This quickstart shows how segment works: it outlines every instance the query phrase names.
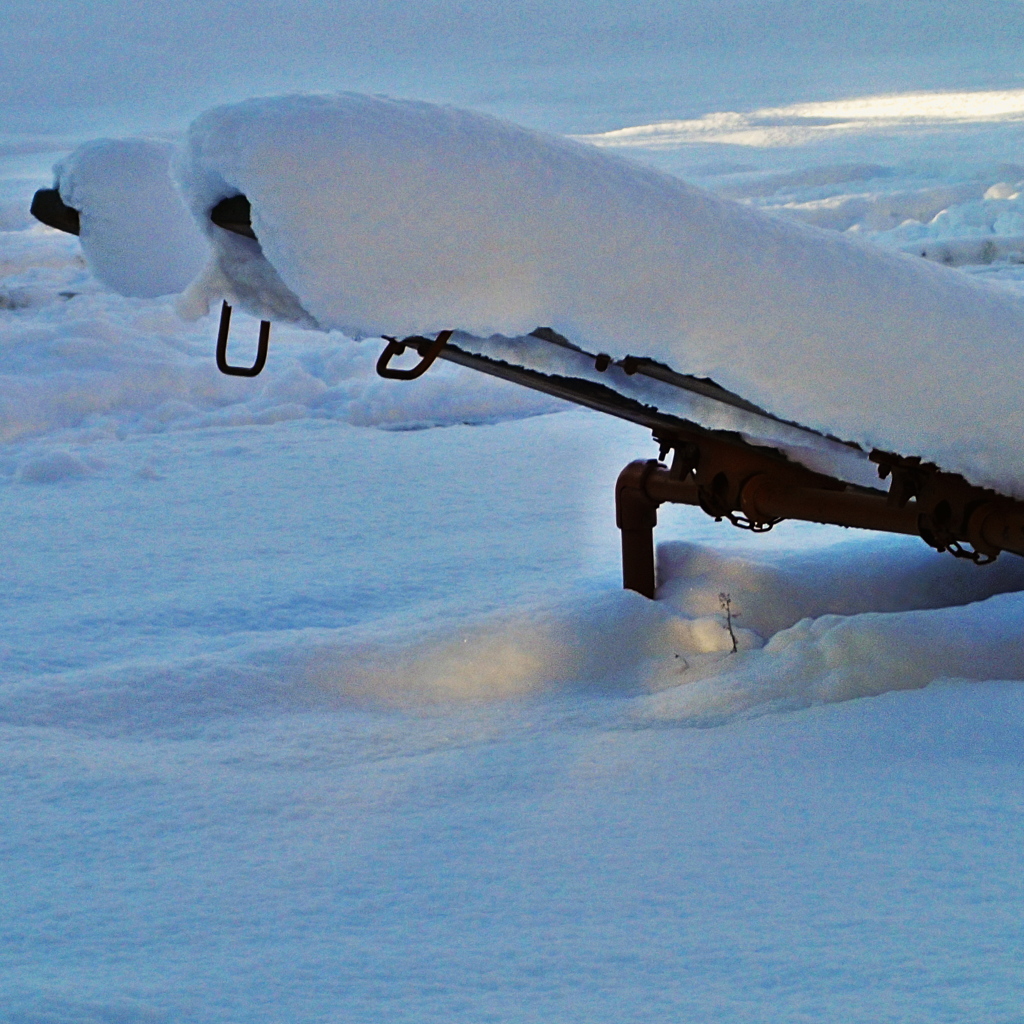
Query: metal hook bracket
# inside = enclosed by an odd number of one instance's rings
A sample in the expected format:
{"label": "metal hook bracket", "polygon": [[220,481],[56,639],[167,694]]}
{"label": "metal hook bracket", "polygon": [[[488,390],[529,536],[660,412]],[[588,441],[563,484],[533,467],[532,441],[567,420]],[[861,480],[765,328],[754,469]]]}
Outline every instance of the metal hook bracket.
{"label": "metal hook bracket", "polygon": [[265,320],[261,321],[256,359],[251,367],[234,366],[227,363],[227,348],[232,307],[224,300],[222,306],[219,331],[216,349],[216,364],[221,373],[228,375],[247,377],[255,377],[262,371],[265,365],[269,348],[270,322]]}
{"label": "metal hook bracket", "polygon": [[[432,365],[452,335],[453,330],[442,330],[433,341],[423,337],[412,337],[402,340],[383,335],[388,344],[377,361],[376,371],[382,378],[401,380],[410,380],[418,378]],[[421,357],[421,362],[411,369],[399,369],[388,367],[392,358],[403,354],[407,346],[413,347]]]}

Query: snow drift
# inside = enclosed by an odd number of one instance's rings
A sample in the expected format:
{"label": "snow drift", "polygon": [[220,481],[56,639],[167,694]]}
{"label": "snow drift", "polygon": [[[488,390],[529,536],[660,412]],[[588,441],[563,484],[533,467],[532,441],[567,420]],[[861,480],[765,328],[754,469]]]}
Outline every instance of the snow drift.
{"label": "snow drift", "polygon": [[[1020,400],[1024,305],[939,266],[771,217],[569,140],[550,137],[464,110],[358,95],[261,98],[209,111],[192,124],[179,176],[188,200],[214,245],[217,259],[189,292],[193,310],[226,293],[255,313],[364,335],[426,333],[453,326],[477,334],[519,335],[545,324],[591,350],[654,357],[683,372],[706,375],[773,412],[864,445],[921,456],[980,484],[1024,497],[1019,441],[1024,423]],[[239,193],[249,197],[258,244],[211,225],[207,214],[221,200]]]}

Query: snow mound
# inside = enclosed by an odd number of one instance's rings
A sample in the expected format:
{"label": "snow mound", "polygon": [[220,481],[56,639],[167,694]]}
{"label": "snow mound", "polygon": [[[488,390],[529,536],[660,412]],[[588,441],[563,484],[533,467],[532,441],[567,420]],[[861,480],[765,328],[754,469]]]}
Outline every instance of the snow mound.
{"label": "snow mound", "polygon": [[663,691],[644,699],[637,711],[639,718],[707,725],[735,718],[923,687],[941,679],[1024,679],[1024,651],[1018,641],[1024,622],[1024,593],[1024,563],[1007,559],[992,576],[971,571],[976,567],[933,558],[935,553],[908,547],[903,540],[891,539],[872,545],[841,545],[812,554],[794,553],[758,559],[726,557],[695,545],[674,543],[659,547],[659,571],[663,579],[658,595],[679,614],[709,616],[719,609],[721,592],[729,593],[737,620],[767,642],[756,649],[690,660],[681,672],[669,664],[656,667],[647,685]]}
{"label": "snow mound", "polygon": [[63,202],[80,213],[82,250],[92,273],[103,283],[126,297],[151,297],[179,292],[197,275],[209,257],[208,248],[170,177],[169,164],[174,148],[171,143],[145,139],[98,140],[80,146],[53,168]]}
{"label": "snow mound", "polygon": [[[573,607],[522,609],[394,645],[324,642],[298,651],[291,676],[304,694],[319,690],[319,699],[361,700],[384,706],[420,706],[455,700],[503,699],[565,688],[581,688],[628,697],[633,721],[674,721],[695,725],[921,687],[943,678],[1024,679],[1024,652],[1017,641],[1024,624],[1023,563],[1008,559],[990,576],[900,539],[875,545],[841,544],[812,553],[785,553],[761,558],[725,557],[699,545],[675,543],[659,548],[660,599],[651,604],[626,591],[584,597]],[[724,591],[731,597],[738,650],[735,654],[719,600]]]}
{"label": "snow mound", "polygon": [[[762,557],[724,556],[702,545],[675,543],[659,548],[660,600],[653,603],[629,591],[580,592],[562,603],[521,603],[476,619],[460,616],[426,627],[384,622],[352,628],[312,628],[240,632],[220,651],[191,652],[172,658],[139,658],[28,678],[0,686],[0,723],[39,727],[51,725],[106,734],[175,733],[224,718],[348,708],[429,713],[455,705],[584,693],[619,702],[620,722],[634,728],[668,723],[704,727],[742,718],[924,687],[941,679],[1024,680],[1024,651],[1019,642],[1024,615],[1024,561],[1006,559],[984,574],[900,538],[878,544],[842,543],[810,553],[784,552]],[[731,596],[736,653],[721,609],[721,593]]]}
{"label": "snow mound", "polygon": [[713,724],[739,716],[799,708],[906,689],[917,689],[939,679],[1024,680],[1024,649],[1019,642],[1024,623],[1024,599],[1018,594],[1000,596],[968,607],[895,614],[864,613],[850,618],[835,616],[806,619],[772,637],[762,651],[734,655],[732,662],[695,666],[683,684],[646,699],[643,716],[698,724]]}
{"label": "snow mound", "polygon": [[73,452],[62,448],[29,458],[20,464],[15,477],[20,481],[27,483],[54,483],[69,479],[91,475],[97,467]]}
{"label": "snow mound", "polygon": [[[182,187],[217,251],[217,263],[193,286],[189,299],[195,309],[226,293],[256,312],[360,335],[430,333],[450,326],[478,334],[522,335],[544,324],[591,350],[658,358],[679,371],[707,376],[777,414],[863,445],[924,457],[981,485],[1024,497],[1024,467],[1021,462],[1024,304],[941,267],[765,215],[573,141],[542,135],[474,113],[420,103],[345,94],[258,99],[210,111],[192,124],[180,173]],[[239,194],[248,196],[259,244],[215,227],[207,215],[220,200]]]}

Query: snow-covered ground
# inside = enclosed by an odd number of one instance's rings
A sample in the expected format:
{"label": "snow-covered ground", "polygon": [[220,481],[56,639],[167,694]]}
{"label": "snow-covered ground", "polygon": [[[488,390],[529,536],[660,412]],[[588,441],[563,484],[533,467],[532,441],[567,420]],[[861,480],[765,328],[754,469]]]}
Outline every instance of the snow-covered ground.
{"label": "snow-covered ground", "polygon": [[[275,325],[268,368],[255,381],[222,378],[213,366],[214,317],[182,322],[171,298],[121,298],[87,273],[78,240],[31,223],[26,202],[79,138],[7,136],[0,152],[0,735],[0,1019],[15,1024],[332,1021],[1024,1021],[1024,747],[1024,560],[1005,555],[985,569],[933,553],[921,542],[788,523],[755,538],[684,508],[661,510],[658,602],[621,591],[612,489],[619,469],[656,450],[642,430],[443,365],[411,384],[374,376],[379,343]],[[865,88],[843,103],[818,91],[736,109],[681,107],[588,139],[755,207],[942,261],[1024,300],[1024,100],[1011,77],[965,94],[955,72],[919,74],[896,96]],[[579,134],[611,119],[591,93],[562,123]],[[236,312],[231,355],[242,362],[257,322]],[[738,614],[739,652],[733,655],[718,601],[724,591]]]}

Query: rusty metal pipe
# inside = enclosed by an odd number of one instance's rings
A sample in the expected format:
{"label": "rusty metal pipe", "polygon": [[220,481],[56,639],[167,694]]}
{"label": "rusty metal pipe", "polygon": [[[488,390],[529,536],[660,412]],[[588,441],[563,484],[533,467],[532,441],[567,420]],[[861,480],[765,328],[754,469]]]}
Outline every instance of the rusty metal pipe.
{"label": "rusty metal pipe", "polygon": [[[826,524],[919,536],[919,510],[913,500],[902,507],[889,504],[885,496],[794,485],[776,480],[763,473],[755,473],[742,486],[738,510],[752,523],[768,523],[782,519],[798,519]],[[622,470],[616,486],[616,515],[622,538],[623,586],[653,599],[656,587],[653,530],[657,520],[657,506],[664,502],[702,506],[701,490],[693,475],[677,480],[665,466],[652,461],[635,461]],[[998,507],[987,513],[979,528],[986,537],[997,532],[1003,539],[1013,527],[1012,518]],[[1024,516],[1017,527],[1024,541]]]}
{"label": "rusty metal pipe", "polygon": [[[754,524],[790,519],[913,536],[922,536],[922,511],[919,503],[912,499],[902,506],[891,503],[886,496],[799,485],[756,472],[744,482],[740,491],[737,511]],[[969,518],[963,538],[982,554],[993,557],[1003,550],[1024,557],[1024,506],[996,499],[977,506]],[[628,488],[640,488],[655,507],[664,502],[702,506],[701,490],[694,476],[676,480],[665,466],[635,461],[620,478]],[[638,549],[632,555],[631,578],[641,579],[639,561],[647,556]],[[649,576],[653,578],[653,551]],[[647,593],[638,586],[631,586],[642,593]]]}
{"label": "rusty metal pipe", "polygon": [[1001,549],[1020,555],[1024,555],[1024,511],[1018,508],[991,503],[982,506],[972,515],[968,525],[968,538],[978,550],[989,550],[995,552]]}
{"label": "rusty metal pipe", "polygon": [[741,495],[741,506],[745,515],[753,522],[766,522],[779,519],[796,519],[824,524],[919,536],[919,511],[916,502],[911,501],[902,507],[889,504],[886,498],[845,491],[826,490],[781,484],[765,475],[758,475],[746,482]]}
{"label": "rusty metal pipe", "polygon": [[666,467],[660,466],[649,472],[645,480],[646,490],[651,499],[659,503],[666,502],[682,504],[699,505],[698,488],[696,482],[692,476],[682,480],[673,479]]}
{"label": "rusty metal pipe", "polygon": [[[765,475],[759,474],[746,481],[742,490],[740,511],[752,522],[759,523],[782,519],[796,519],[826,524],[919,536],[917,506],[912,501],[902,508],[889,505],[884,496],[876,497],[859,493],[795,486],[775,481]],[[668,469],[662,468],[649,473],[646,479],[646,488],[649,495],[659,502],[700,505],[698,486],[692,478],[681,481],[671,479]]]}
{"label": "rusty metal pipe", "polygon": [[659,469],[658,462],[638,460],[629,464],[619,475],[616,486],[616,522],[621,532],[623,577],[623,587],[654,599],[656,586],[653,530],[657,522],[657,509],[659,501],[652,498],[646,487],[648,477]]}

